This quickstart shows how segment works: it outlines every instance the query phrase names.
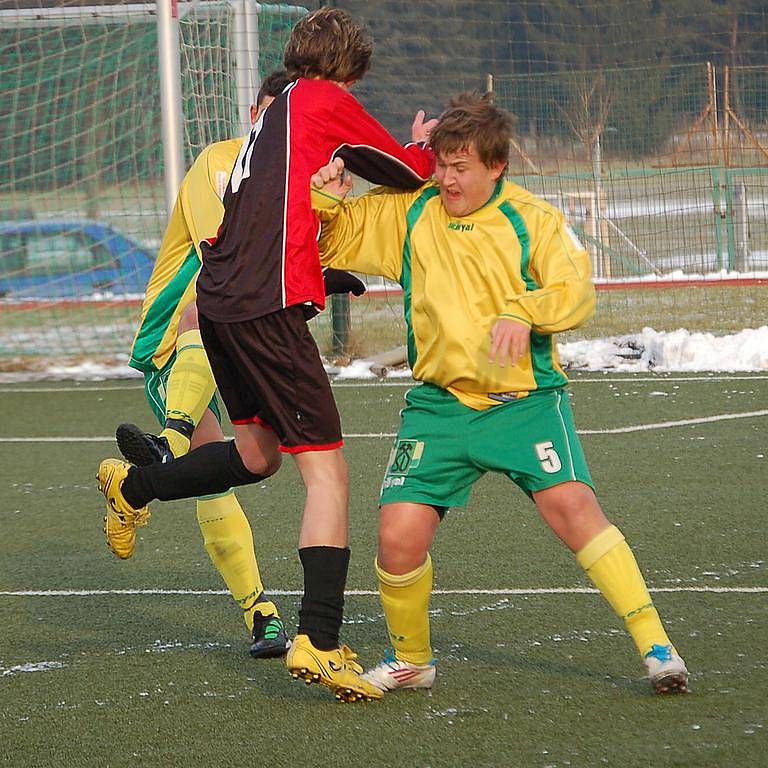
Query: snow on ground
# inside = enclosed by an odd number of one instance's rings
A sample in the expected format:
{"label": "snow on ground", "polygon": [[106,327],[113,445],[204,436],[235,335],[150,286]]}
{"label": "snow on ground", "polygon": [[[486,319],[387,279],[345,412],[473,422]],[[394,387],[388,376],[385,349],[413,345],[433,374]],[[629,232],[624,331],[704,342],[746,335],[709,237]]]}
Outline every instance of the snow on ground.
{"label": "snow on ground", "polygon": [[[742,280],[768,280],[768,272],[764,269],[739,272],[725,269],[716,269],[717,256],[714,252],[695,256],[695,264],[712,266],[712,270],[698,273],[674,268],[667,272],[656,274],[652,273],[621,278],[594,278],[593,282],[597,285],[605,285],[618,286],[624,283],[682,283],[681,288],[686,283],[690,283],[694,281],[723,282]],[[768,252],[759,252],[760,262],[757,262],[757,253],[750,254],[753,259],[762,266],[768,261]],[[674,260],[662,258],[656,261],[658,266],[663,266],[664,261]]]}
{"label": "snow on ground", "polygon": [[143,380],[143,374],[131,368],[125,363],[107,363],[91,361],[87,361],[74,364],[56,363],[33,370],[17,371],[0,373],[0,383],[20,383],[46,380],[55,381],[102,381],[110,379],[136,379]]}
{"label": "snow on ground", "polygon": [[[686,284],[697,281],[729,283],[730,281],[761,280],[768,280],[768,251],[755,251],[750,253],[749,262],[753,267],[740,271],[718,268],[719,257],[713,252],[692,254],[689,259],[691,264],[685,264],[685,257],[675,256],[657,258],[652,264],[662,271],[624,277],[601,278],[593,277],[593,284],[617,287],[642,283],[651,285],[657,283],[680,283],[682,288]],[[402,294],[402,288],[399,284],[381,277],[363,276],[368,294],[398,296]],[[702,271],[693,271],[693,265],[697,266]]]}
{"label": "snow on ground", "polygon": [[[562,364],[570,370],[641,372],[647,371],[668,372],[751,372],[768,371],[768,325],[755,329],[747,329],[731,335],[718,336],[708,333],[693,333],[684,329],[668,332],[660,332],[645,327],[639,334],[603,339],[560,343],[558,347]],[[45,379],[54,380],[101,380],[119,378],[140,378],[141,374],[122,363],[111,365],[93,362],[84,362],[75,365],[53,364],[43,371],[0,374],[0,382],[13,382]],[[356,360],[346,367],[328,366],[327,371],[337,380],[375,379],[376,375],[370,370],[371,362],[366,360]],[[406,367],[387,370],[386,378],[407,378],[411,373]]]}
{"label": "snow on ground", "polygon": [[569,368],[594,371],[609,370],[639,372],[652,370],[662,372],[703,372],[768,371],[768,325],[757,329],[748,329],[726,336],[715,336],[709,333],[693,333],[684,329],[668,332],[659,332],[645,327],[641,333],[609,339],[564,343],[559,345],[561,362]]}
{"label": "snow on ground", "polygon": [[54,669],[60,669],[65,667],[64,663],[53,661],[42,661],[44,662],[28,663],[7,668],[0,667],[0,676],[7,676],[19,673],[28,673],[53,670]]}
{"label": "snow on ground", "polygon": [[103,380],[113,378],[132,378],[143,379],[143,374],[123,363],[110,365],[102,363],[86,361],[75,365],[58,364],[52,366],[46,370],[47,378],[62,380]]}

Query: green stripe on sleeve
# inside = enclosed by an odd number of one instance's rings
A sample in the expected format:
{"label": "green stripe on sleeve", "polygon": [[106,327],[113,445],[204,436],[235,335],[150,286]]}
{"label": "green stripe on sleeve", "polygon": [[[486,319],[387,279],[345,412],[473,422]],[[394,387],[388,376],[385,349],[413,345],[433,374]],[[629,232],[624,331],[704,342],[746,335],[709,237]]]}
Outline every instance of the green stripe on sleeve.
{"label": "green stripe on sleeve", "polygon": [[407,230],[403,248],[402,269],[400,281],[404,294],[404,315],[407,327],[407,348],[409,367],[413,370],[417,357],[417,353],[411,318],[412,300],[412,286],[411,263],[412,252],[411,243],[411,233],[416,223],[422,214],[427,202],[439,194],[439,188],[431,187],[424,190],[412,204],[407,212]]}
{"label": "green stripe on sleeve", "polygon": [[[548,389],[564,386],[568,380],[555,369],[553,357],[553,336],[545,334],[541,334],[532,330],[530,342],[533,373],[538,389]],[[534,291],[540,287],[530,273],[530,236],[526,225],[521,215],[507,199],[499,205],[500,211],[507,217],[514,229],[521,247],[521,275],[525,283],[527,291]]]}
{"label": "green stripe on sleeve", "polygon": [[170,322],[177,310],[179,302],[190,284],[195,278],[201,266],[201,262],[193,245],[179,270],[162,290],[151,305],[139,329],[131,354],[131,366],[148,373],[155,369],[152,359],[169,326]]}

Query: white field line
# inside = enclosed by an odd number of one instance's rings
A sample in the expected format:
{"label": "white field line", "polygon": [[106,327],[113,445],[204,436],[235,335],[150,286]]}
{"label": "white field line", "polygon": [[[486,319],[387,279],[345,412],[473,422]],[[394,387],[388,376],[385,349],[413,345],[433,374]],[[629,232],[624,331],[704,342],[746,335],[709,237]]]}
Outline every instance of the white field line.
{"label": "white field line", "polygon": [[[594,430],[576,430],[579,435],[607,435],[628,433],[693,425],[738,419],[768,416],[768,410],[750,412],[725,414],[690,419]],[[92,443],[114,442],[114,436],[70,436],[48,437],[0,437],[0,443]],[[374,432],[370,433],[346,433],[342,436],[346,439],[375,439],[394,438],[397,434],[393,432]]]}
{"label": "white field line", "polygon": [[662,374],[650,377],[636,377],[629,374],[625,377],[621,378],[598,378],[588,379],[577,378],[569,379],[569,384],[586,383],[612,383],[645,382],[661,383],[670,382],[714,382],[756,380],[764,380],[768,379],[768,375],[755,375],[751,376],[745,375],[705,376],[669,377]]}
{"label": "white field line", "polygon": [[[229,595],[228,590],[156,589],[118,589],[114,590],[42,590],[0,591],[0,597],[80,597],[103,596],[194,596]],[[521,588],[433,590],[432,595],[519,596],[574,594],[601,594],[597,589],[582,587],[564,588]],[[682,586],[670,587],[649,588],[650,593],[701,593],[724,594],[761,594],[768,593],[768,586],[749,587]],[[268,594],[276,596],[300,596],[304,593],[300,590],[270,590]],[[348,590],[344,593],[348,596],[378,596],[378,590]]]}
{"label": "white field line", "polygon": [[[0,437],[0,443],[94,443],[115,442],[115,436],[69,436],[47,437]],[[395,438],[396,433],[392,432],[393,433],[375,432],[377,433],[347,433],[342,436],[346,439],[359,438],[377,439],[390,438]]]}
{"label": "white field line", "polygon": [[[768,375],[736,375],[714,376],[669,377],[662,375],[654,376],[636,377],[628,373],[626,377],[618,378],[572,378],[569,384],[634,383],[640,382],[662,384],[669,382],[714,382],[768,380]],[[112,386],[50,387],[18,387],[0,384],[0,392],[4,394],[13,393],[57,393],[119,391],[143,390],[143,385]],[[332,382],[332,388],[343,388],[412,387],[417,383],[408,377],[398,381],[378,381],[372,382],[364,380],[345,382]]]}
{"label": "white field line", "polygon": [[598,430],[577,430],[578,434],[586,435],[617,434],[684,426],[709,423],[736,419],[768,416],[768,410],[760,410],[751,412],[724,414],[706,417],[673,421],[654,423],[650,424]]}
{"label": "white field line", "polygon": [[54,393],[61,392],[65,393],[82,392],[128,391],[144,390],[144,385],[114,386],[94,386],[72,387],[62,387],[58,388],[50,387],[20,387],[4,386],[0,385],[0,390],[3,394],[20,393]]}

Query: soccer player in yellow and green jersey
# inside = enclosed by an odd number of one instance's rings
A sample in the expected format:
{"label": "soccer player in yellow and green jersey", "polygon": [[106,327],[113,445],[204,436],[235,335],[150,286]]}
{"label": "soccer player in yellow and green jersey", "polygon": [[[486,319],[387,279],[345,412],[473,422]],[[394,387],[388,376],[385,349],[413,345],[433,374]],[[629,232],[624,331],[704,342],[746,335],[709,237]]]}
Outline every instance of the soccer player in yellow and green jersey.
{"label": "soccer player in yellow and green jersey", "polygon": [[397,280],[403,288],[409,362],[418,386],[409,391],[382,486],[377,571],[382,603],[394,652],[363,676],[382,690],[430,687],[435,679],[428,614],[432,580],[431,542],[449,506],[466,505],[472,486],[485,472],[499,472],[515,482],[535,503],[543,519],[575,555],[577,560],[624,622],[646,666],[648,677],[658,692],[686,690],[688,673],[685,664],[668,638],[632,552],[619,530],[608,521],[598,503],[564,388],[568,381],[559,363],[553,334],[578,327],[593,314],[595,303],[588,256],[557,209],[504,178],[512,124],[509,116],[484,97],[466,94],[454,100],[431,133],[430,143],[437,157],[436,180],[411,193],[382,188],[347,202],[348,183],[340,180],[343,163],[337,159],[315,174],[313,201],[324,223],[320,241],[322,263]]}
{"label": "soccer player in yellow and green jersey", "polygon": [[[146,397],[164,430],[157,437],[144,433],[132,424],[122,424],[117,431],[117,441],[126,458],[137,464],[169,460],[188,452],[190,447],[224,439],[220,424],[221,412],[215,391],[216,387],[198,329],[195,305],[197,275],[201,267],[201,243],[216,237],[224,212],[222,199],[243,138],[212,143],[201,152],[181,183],[147,288],[139,326],[131,350],[130,365],[144,373]],[[266,598],[254,550],[251,527],[232,489],[223,494],[197,499],[197,518],[207,551],[240,608],[252,637],[251,654],[255,657],[283,656],[287,649],[287,637],[275,604]],[[285,72],[279,71],[264,79],[251,115],[253,122],[289,82]],[[130,557],[136,539],[132,537],[120,551],[113,549],[118,556]]]}

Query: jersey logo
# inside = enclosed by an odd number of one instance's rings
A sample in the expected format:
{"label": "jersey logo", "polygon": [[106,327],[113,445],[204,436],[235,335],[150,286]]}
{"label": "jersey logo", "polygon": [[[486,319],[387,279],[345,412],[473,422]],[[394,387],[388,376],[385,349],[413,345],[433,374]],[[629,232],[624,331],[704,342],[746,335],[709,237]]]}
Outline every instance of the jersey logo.
{"label": "jersey logo", "polygon": [[447,226],[449,230],[453,230],[462,232],[473,231],[475,224],[473,223],[466,223],[455,221],[450,221]]}
{"label": "jersey logo", "polygon": [[400,439],[396,444],[391,453],[386,474],[389,475],[404,475],[408,474],[410,470],[419,466],[424,449],[424,442],[410,439]]}

